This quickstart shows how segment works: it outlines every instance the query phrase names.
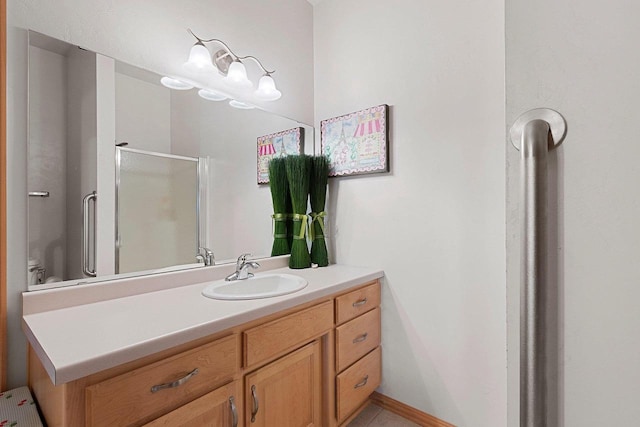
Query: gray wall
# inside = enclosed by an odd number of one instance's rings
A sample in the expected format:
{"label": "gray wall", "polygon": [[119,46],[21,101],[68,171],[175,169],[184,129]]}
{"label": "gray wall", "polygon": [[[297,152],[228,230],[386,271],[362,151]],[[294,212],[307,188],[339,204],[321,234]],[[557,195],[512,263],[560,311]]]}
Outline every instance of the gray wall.
{"label": "gray wall", "polygon": [[382,267],[386,273],[382,304],[383,378],[380,392],[459,426],[490,427],[506,426],[506,321],[504,199],[504,6],[502,1],[455,2],[360,0],[324,0],[314,7],[316,126],[318,121],[382,103],[391,105],[391,174],[330,179],[329,227],[333,259],[339,263]]}
{"label": "gray wall", "polygon": [[[545,0],[541,1],[510,0],[506,2],[507,126],[520,114],[534,107],[550,107],[562,113],[568,122],[567,139],[551,156],[551,204],[550,217],[559,237],[550,243],[549,258],[557,288],[553,290],[557,301],[549,305],[554,314],[550,328],[557,331],[550,345],[550,389],[552,416],[548,426],[638,426],[640,407],[637,402],[640,391],[640,315],[637,308],[640,295],[640,238],[638,185],[640,178],[638,163],[640,126],[640,48],[639,3],[624,0],[598,1]],[[520,165],[517,151],[507,143],[507,251],[509,382],[509,426],[518,424],[518,339],[519,293],[518,188]]]}

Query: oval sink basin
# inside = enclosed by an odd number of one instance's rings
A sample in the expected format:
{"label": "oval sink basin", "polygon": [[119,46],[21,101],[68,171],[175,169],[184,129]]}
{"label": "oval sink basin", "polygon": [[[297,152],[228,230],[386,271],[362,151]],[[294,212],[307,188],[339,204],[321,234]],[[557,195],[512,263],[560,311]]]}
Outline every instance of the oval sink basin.
{"label": "oval sink basin", "polygon": [[214,282],[207,286],[202,292],[204,296],[215,299],[228,300],[242,300],[266,298],[284,295],[296,292],[306,287],[308,283],[306,280],[298,276],[287,274],[267,274],[259,274],[245,280],[225,281],[223,280]]}

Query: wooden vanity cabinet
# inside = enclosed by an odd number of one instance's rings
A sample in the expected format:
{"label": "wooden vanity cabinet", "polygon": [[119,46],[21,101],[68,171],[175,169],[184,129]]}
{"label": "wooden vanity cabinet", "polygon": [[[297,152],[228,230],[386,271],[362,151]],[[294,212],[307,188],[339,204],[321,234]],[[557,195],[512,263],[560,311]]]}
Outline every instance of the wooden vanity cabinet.
{"label": "wooden vanity cabinet", "polygon": [[333,295],[244,324],[227,331],[119,366],[58,386],[52,384],[40,361],[33,351],[29,352],[29,383],[49,427],[151,426],[277,427],[318,426],[334,427],[345,424],[355,416],[380,382],[380,284],[375,280],[349,292]]}

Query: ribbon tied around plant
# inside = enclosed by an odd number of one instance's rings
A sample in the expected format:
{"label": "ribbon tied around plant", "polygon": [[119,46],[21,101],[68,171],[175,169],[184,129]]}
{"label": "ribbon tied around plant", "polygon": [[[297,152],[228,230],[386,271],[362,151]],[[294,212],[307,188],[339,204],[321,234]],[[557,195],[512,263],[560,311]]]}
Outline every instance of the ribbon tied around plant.
{"label": "ribbon tied around plant", "polygon": [[[318,213],[314,212],[309,213],[311,220],[309,228],[309,236],[312,241],[316,239],[323,239],[325,236],[325,225],[324,218],[326,217],[326,213],[327,212],[323,211]],[[318,223],[321,230],[321,232],[316,232],[314,225],[315,221]]]}
{"label": "ribbon tied around plant", "polygon": [[287,234],[276,234],[275,230],[276,228],[276,223],[279,222],[286,222],[289,216],[288,214],[280,213],[276,213],[271,215],[272,219],[273,219],[272,224],[272,231],[274,238],[287,238]]}
{"label": "ribbon tied around plant", "polygon": [[[305,235],[307,232],[308,224],[307,222],[308,216],[304,214],[296,214],[294,213],[292,217],[295,224],[295,222],[300,222],[300,230],[298,234],[294,234],[293,238],[296,240],[303,240],[305,239]],[[294,231],[295,229],[295,225],[294,226]]]}

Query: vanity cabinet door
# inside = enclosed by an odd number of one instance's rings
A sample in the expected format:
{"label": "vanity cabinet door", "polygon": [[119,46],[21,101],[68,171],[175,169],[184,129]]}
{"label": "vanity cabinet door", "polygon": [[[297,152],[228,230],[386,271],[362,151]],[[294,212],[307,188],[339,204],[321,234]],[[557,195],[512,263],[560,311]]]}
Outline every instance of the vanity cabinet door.
{"label": "vanity cabinet door", "polygon": [[236,381],[203,396],[173,411],[168,414],[145,425],[145,427],[237,427],[243,425],[240,418],[242,415],[242,385],[240,381]]}
{"label": "vanity cabinet door", "polygon": [[321,376],[321,346],[319,340],[317,340],[281,358],[250,374],[245,377],[245,425],[252,427],[308,427],[321,425],[321,395],[322,391]]}

